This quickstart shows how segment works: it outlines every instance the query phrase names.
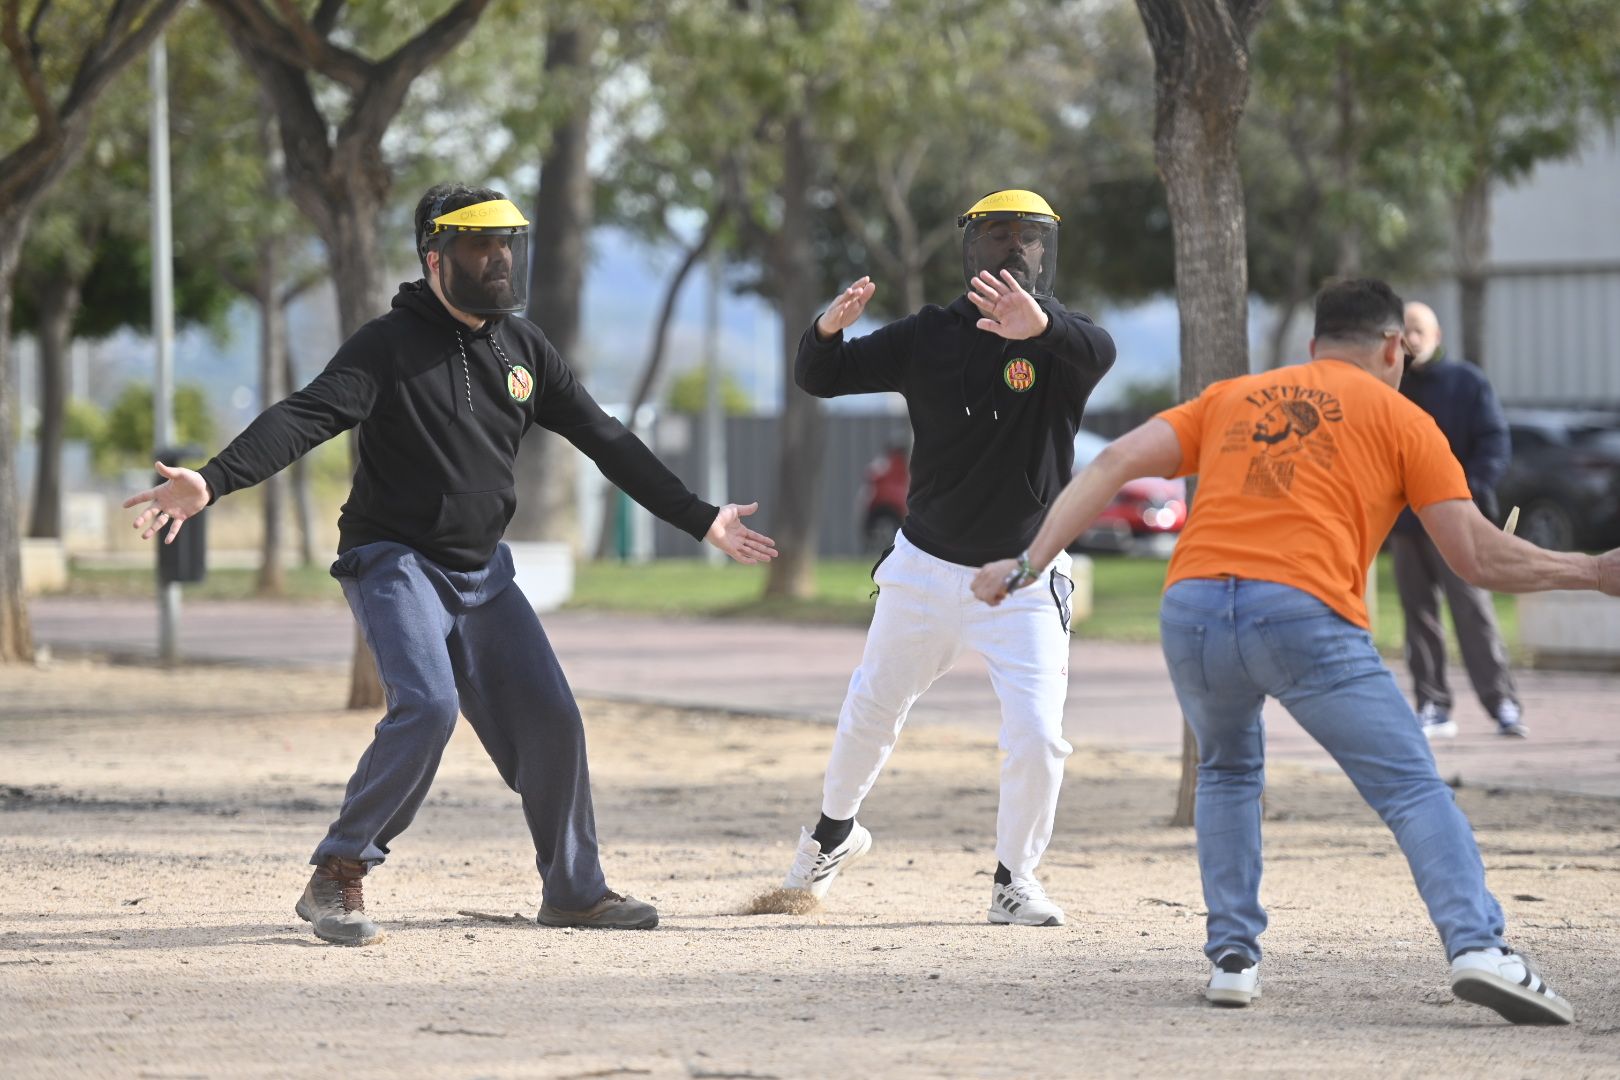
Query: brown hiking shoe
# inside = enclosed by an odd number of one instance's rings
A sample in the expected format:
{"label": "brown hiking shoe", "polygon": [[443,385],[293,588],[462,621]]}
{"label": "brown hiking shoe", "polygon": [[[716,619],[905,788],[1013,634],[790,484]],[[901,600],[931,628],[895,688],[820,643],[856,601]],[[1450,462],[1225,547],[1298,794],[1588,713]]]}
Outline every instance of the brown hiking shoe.
{"label": "brown hiking shoe", "polygon": [[591,908],[581,911],[564,911],[542,903],[536,922],[541,926],[631,929],[652,929],[658,925],[658,912],[651,904],[610,891]]}
{"label": "brown hiking shoe", "polygon": [[317,867],[296,906],[297,915],[312,924],[315,935],[321,939],[335,944],[361,946],[373,943],[383,938],[382,930],[365,915],[362,886],[362,880],[369,868],[364,862],[333,858]]}

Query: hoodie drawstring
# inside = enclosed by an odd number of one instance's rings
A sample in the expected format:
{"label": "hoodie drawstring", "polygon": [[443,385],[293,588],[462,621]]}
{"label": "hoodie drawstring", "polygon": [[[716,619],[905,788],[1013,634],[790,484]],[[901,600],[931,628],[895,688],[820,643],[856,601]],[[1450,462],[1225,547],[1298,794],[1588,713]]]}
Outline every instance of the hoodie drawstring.
{"label": "hoodie drawstring", "polygon": [[473,413],[474,409],[471,391],[470,370],[467,354],[465,337],[459,329],[456,332],[458,348],[460,353],[463,370],[465,388],[469,414]]}
{"label": "hoodie drawstring", "polygon": [[[959,390],[964,406],[964,412],[970,419],[973,415],[969,403],[967,386],[968,374],[979,347],[982,337],[976,337],[973,341],[959,379]],[[993,421],[999,421],[999,379],[993,368],[990,387]],[[1000,347],[1000,361],[1004,363],[1010,343],[1004,341]],[[989,333],[981,331],[981,334]]]}
{"label": "hoodie drawstring", "polygon": [[[469,414],[475,412],[471,390],[470,368],[467,350],[467,337],[460,329],[455,330],[463,371],[465,390]],[[504,367],[509,375],[516,369],[507,357],[498,340],[495,329],[491,329],[488,340],[496,357]]]}

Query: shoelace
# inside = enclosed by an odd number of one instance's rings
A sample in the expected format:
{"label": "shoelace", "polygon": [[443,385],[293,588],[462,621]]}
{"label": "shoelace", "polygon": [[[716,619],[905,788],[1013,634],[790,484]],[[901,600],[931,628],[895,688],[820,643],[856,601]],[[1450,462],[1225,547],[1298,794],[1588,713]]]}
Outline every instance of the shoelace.
{"label": "shoelace", "polygon": [[828,857],[820,851],[812,852],[806,849],[802,849],[796,852],[795,859],[790,871],[790,878],[807,881],[811,880],[818,866],[826,861]]}
{"label": "shoelace", "polygon": [[359,879],[340,879],[341,899],[345,912],[364,912],[363,890]]}
{"label": "shoelace", "polygon": [[347,876],[340,873],[333,873],[324,881],[328,888],[336,889],[339,902],[345,912],[364,912],[363,889],[363,881],[361,876]]}

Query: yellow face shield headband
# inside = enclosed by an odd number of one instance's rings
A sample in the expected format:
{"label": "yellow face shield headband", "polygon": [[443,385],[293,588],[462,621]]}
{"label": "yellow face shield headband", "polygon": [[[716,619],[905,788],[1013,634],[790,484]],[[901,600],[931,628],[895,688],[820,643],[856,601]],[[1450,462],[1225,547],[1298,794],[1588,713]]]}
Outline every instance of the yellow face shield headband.
{"label": "yellow face shield headband", "polygon": [[475,204],[431,218],[425,234],[431,236],[447,231],[494,230],[506,230],[526,228],[529,224],[515,205],[505,198]]}

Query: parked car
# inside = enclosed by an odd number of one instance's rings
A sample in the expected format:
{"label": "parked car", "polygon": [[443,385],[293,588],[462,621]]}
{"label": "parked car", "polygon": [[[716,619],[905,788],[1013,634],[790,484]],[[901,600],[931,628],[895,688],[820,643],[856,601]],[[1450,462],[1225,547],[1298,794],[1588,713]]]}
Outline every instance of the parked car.
{"label": "parked car", "polygon": [[[1090,527],[1069,549],[1077,550],[1165,556],[1172,548],[1187,520],[1187,490],[1185,479],[1142,478],[1128,482],[1110,502]],[[1085,468],[1108,444],[1108,440],[1082,429],[1075,439],[1075,471]]]}
{"label": "parked car", "polygon": [[909,485],[909,456],[905,445],[894,444],[865,467],[860,498],[863,543],[866,550],[876,554],[893,542],[896,531],[906,516]]}
{"label": "parked car", "polygon": [[1512,458],[1508,469],[1496,492],[1504,515],[1514,506],[1521,507],[1517,534],[1543,547],[1559,550],[1603,550],[1620,545],[1620,413],[1573,410],[1506,410],[1512,441]]}
{"label": "parked car", "polygon": [[[1100,515],[1094,524],[1070,549],[1140,554],[1168,554],[1187,518],[1186,481],[1146,478],[1126,484]],[[868,550],[879,551],[888,545],[905,516],[909,477],[908,457],[904,447],[893,446],[866,467],[861,494],[863,537]],[[1085,467],[1108,444],[1108,440],[1082,429],[1075,438],[1075,471]]]}

